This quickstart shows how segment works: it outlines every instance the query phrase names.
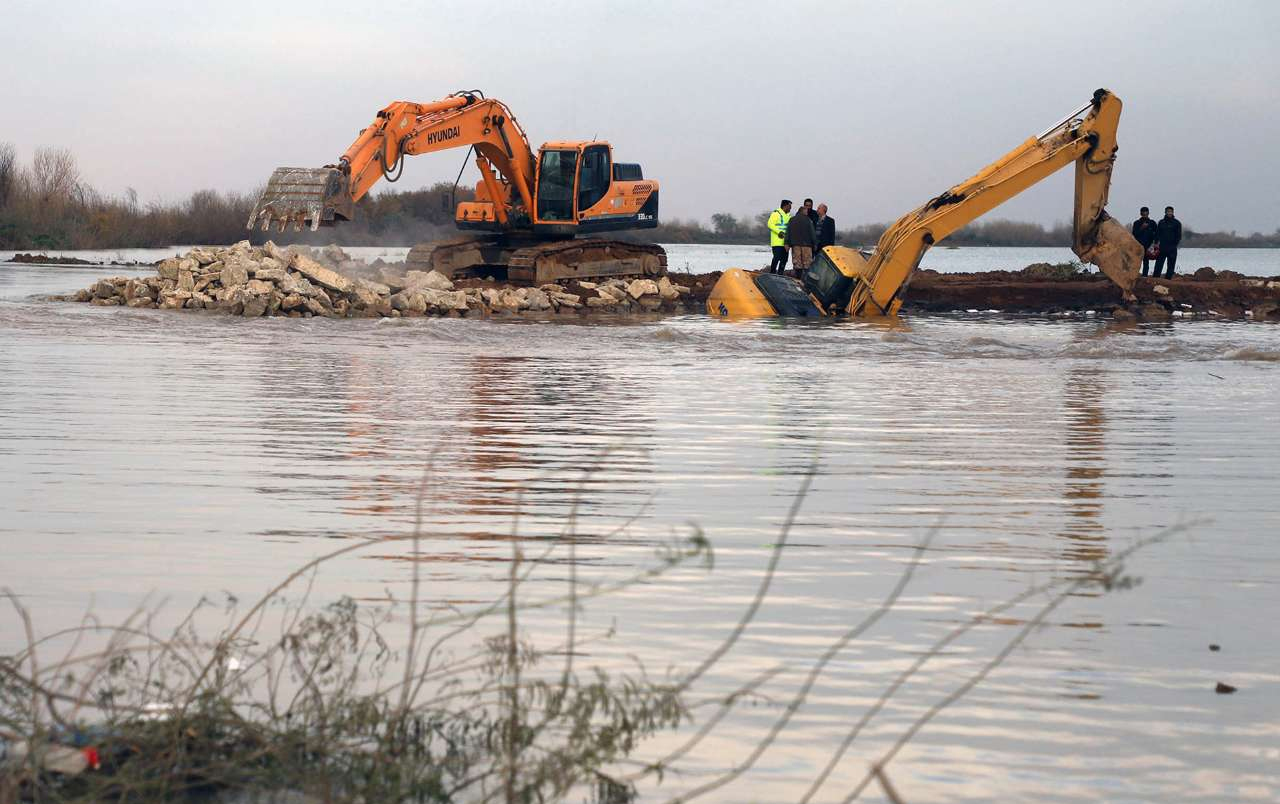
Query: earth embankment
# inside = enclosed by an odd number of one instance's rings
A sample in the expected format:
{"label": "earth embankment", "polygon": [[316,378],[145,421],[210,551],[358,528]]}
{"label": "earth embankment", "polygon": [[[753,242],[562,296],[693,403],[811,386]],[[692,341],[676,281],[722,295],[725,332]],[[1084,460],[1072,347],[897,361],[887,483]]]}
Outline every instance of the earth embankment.
{"label": "earth embankment", "polygon": [[[253,247],[244,242],[223,249],[196,249],[183,256],[156,263],[156,275],[131,279],[113,276],[64,299],[100,305],[214,310],[247,317],[270,315],[343,317],[466,316],[501,314],[679,313],[702,312],[721,272],[696,274],[675,272],[656,278],[619,278],[597,281],[566,280],[537,287],[524,287],[487,278],[449,279],[433,272],[405,271],[404,264],[355,261],[334,245],[316,251],[305,247]],[[905,313],[989,312],[1047,315],[1092,314],[1120,319],[1163,320],[1183,317],[1267,320],[1280,320],[1280,279],[1251,277],[1207,267],[1171,278],[1140,278],[1134,289],[1136,301],[1124,302],[1119,288],[1100,274],[1082,270],[1078,264],[1040,264],[1017,271],[942,273],[927,269],[916,272],[903,295]]]}

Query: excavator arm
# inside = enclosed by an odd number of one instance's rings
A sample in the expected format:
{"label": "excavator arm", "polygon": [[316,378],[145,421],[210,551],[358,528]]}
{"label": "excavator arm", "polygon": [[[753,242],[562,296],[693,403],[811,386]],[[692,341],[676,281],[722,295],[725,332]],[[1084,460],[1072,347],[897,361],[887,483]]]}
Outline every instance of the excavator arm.
{"label": "excavator arm", "polygon": [[337,163],[320,168],[277,168],[248,220],[248,227],[268,230],[274,222],[282,231],[291,223],[298,231],[306,224],[312,229],[352,218],[355,204],[380,180],[397,181],[406,157],[460,147],[473,147],[477,155],[477,164],[496,218],[504,225],[509,221],[512,189],[526,215],[533,211],[532,188],[535,160],[525,134],[505,104],[473,92],[463,92],[432,103],[395,102],[378,112],[372,124],[362,130]]}
{"label": "excavator arm", "polygon": [[1080,259],[1095,264],[1122,289],[1126,299],[1131,299],[1142,256],[1142,248],[1126,229],[1107,214],[1105,209],[1116,152],[1116,134],[1122,103],[1106,89],[1098,89],[1089,103],[1040,135],[1030,139],[965,182],[955,186],[900,219],[887,229],[856,279],[846,312],[856,316],[895,315],[910,279],[928,248],[992,209],[1069,164],[1076,166],[1073,250]]}

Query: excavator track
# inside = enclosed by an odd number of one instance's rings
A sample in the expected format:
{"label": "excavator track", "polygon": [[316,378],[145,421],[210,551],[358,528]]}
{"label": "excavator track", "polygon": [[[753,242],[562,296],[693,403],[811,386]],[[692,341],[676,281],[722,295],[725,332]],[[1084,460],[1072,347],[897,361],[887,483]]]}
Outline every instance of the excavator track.
{"label": "excavator track", "polygon": [[524,281],[539,285],[564,279],[587,279],[632,276],[645,277],[665,275],[667,266],[665,250],[661,246],[617,240],[591,239],[577,239],[539,244],[516,249],[508,264],[508,278],[513,281]]}
{"label": "excavator track", "polygon": [[405,264],[406,270],[437,271],[450,278],[466,275],[474,270],[483,268],[490,264],[490,258],[498,258],[493,264],[501,264],[505,261],[500,254],[492,253],[501,248],[498,237],[491,237],[467,235],[448,239],[418,244],[411,248],[406,257]]}
{"label": "excavator track", "polygon": [[666,274],[666,253],[660,246],[616,240],[582,239],[546,242],[505,242],[499,236],[464,236],[415,245],[406,256],[406,270],[437,271],[451,278],[463,276],[506,273],[506,280],[537,285],[565,279],[588,279],[618,277],[651,277]]}

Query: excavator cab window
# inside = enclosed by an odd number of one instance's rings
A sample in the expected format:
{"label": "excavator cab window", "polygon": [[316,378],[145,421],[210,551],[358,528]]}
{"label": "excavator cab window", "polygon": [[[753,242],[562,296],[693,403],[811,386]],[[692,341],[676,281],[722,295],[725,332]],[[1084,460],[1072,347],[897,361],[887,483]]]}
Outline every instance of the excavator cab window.
{"label": "excavator cab window", "polygon": [[544,221],[574,221],[574,188],[577,164],[577,152],[573,150],[549,150],[541,152],[537,190],[537,218]]}
{"label": "excavator cab window", "polygon": [[824,309],[830,310],[833,306],[837,309],[841,309],[848,304],[853,290],[853,280],[842,273],[825,253],[820,251],[805,274],[803,282],[805,290],[817,299]]}
{"label": "excavator cab window", "polygon": [[643,172],[641,165],[634,163],[614,163],[613,168],[613,179],[616,181],[641,181],[644,179]]}
{"label": "excavator cab window", "polygon": [[602,199],[608,191],[610,184],[611,170],[609,148],[603,145],[592,145],[584,149],[580,172],[578,195],[578,208],[580,212],[585,211]]}

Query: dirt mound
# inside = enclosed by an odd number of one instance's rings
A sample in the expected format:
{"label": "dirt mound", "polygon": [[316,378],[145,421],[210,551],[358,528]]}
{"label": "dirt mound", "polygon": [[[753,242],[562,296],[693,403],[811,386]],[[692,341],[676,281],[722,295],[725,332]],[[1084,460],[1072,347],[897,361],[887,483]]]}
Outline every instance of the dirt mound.
{"label": "dirt mound", "polygon": [[72,257],[56,256],[52,257],[43,254],[19,253],[10,258],[9,263],[35,265],[89,266],[107,265],[114,266],[137,266],[145,263],[116,261],[106,262],[99,262]]}
{"label": "dirt mound", "polygon": [[[1137,303],[1124,304],[1119,287],[1100,274],[1092,273],[1078,263],[1047,264],[1039,262],[1021,270],[942,274],[928,268],[915,273],[904,295],[903,312],[960,312],[972,310],[991,310],[1019,314],[1095,313],[1123,318],[1162,320],[1184,317],[1216,317],[1272,320],[1280,315],[1280,281],[1243,276],[1235,272],[1202,268],[1195,276],[1178,276],[1172,279],[1140,278],[1134,288]],[[720,273],[693,276],[672,274],[671,281],[685,283],[690,289],[691,298],[702,309]]]}
{"label": "dirt mound", "polygon": [[1215,272],[1212,268],[1202,268],[1193,276],[1180,276],[1170,279],[1139,278],[1134,290],[1137,303],[1124,304],[1119,288],[1099,274],[1074,273],[1054,279],[1032,278],[1044,273],[1031,266],[1023,271],[950,274],[921,271],[914,277],[904,298],[904,309],[931,312],[961,311],[974,309],[1021,313],[1046,313],[1095,311],[1100,313],[1119,312],[1120,317],[1159,318],[1158,310],[1164,310],[1163,316],[1196,315],[1246,318],[1253,311],[1255,318],[1267,318],[1271,314],[1258,309],[1280,301],[1280,281],[1246,277],[1230,271]]}

